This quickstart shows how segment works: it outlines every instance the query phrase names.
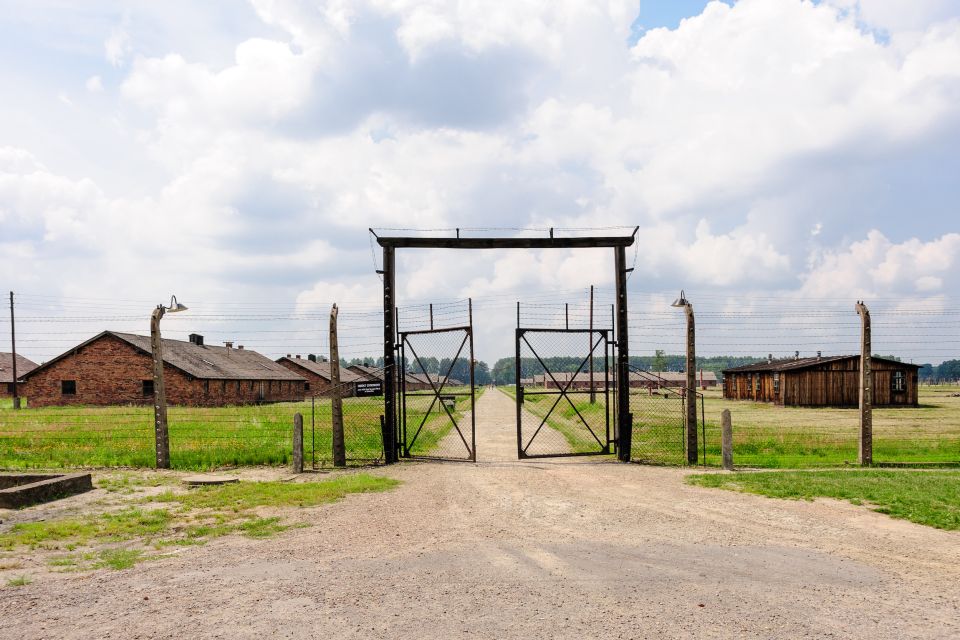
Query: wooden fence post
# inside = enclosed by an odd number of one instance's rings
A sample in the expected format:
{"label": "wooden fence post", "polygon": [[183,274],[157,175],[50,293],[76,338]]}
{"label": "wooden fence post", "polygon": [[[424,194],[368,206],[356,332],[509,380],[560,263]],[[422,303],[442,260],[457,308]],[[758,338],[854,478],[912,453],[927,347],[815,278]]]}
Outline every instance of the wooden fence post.
{"label": "wooden fence post", "polygon": [[293,445],[292,468],[294,473],[302,473],[304,464],[303,457],[303,417],[299,412],[294,414],[293,437]]}
{"label": "wooden fence post", "polygon": [[861,346],[859,407],[860,411],[860,426],[858,456],[858,463],[863,466],[872,466],[872,417],[873,391],[871,323],[869,310],[862,301],[858,301],[856,307],[857,311],[861,318],[862,327]]}
{"label": "wooden fence post", "polygon": [[732,421],[731,414],[729,409],[724,409],[721,414],[722,462],[723,468],[730,471],[734,470],[733,455],[733,442]]}
{"label": "wooden fence post", "polygon": [[340,373],[337,328],[338,307],[335,303],[331,308],[329,346],[330,352],[331,403],[332,437],[333,459],[334,467],[342,467],[346,466],[345,440],[343,418],[342,391],[340,380]]}

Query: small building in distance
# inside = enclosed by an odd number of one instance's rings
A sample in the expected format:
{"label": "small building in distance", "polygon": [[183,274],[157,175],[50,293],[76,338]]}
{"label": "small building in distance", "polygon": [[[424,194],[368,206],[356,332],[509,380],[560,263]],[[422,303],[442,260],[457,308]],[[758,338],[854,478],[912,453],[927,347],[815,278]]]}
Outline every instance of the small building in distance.
{"label": "small building in distance", "polygon": [[[686,388],[686,372],[665,371],[631,372],[630,386],[634,388],[641,387],[653,390],[662,388],[681,389]],[[717,375],[711,371],[707,371],[700,369],[695,376],[695,387],[704,389],[718,386]]]}
{"label": "small building in distance", "polygon": [[[23,377],[22,395],[26,397],[29,407],[64,405],[152,405],[154,391],[151,339],[147,336],[105,331],[34,369]],[[189,342],[162,339],[166,399],[170,405],[213,406],[303,400],[305,379],[263,355],[228,342],[223,346],[205,346],[202,335],[192,334]]]}
{"label": "small building in distance", "polygon": [[[860,355],[821,356],[775,360],[770,356],[767,361],[723,370],[723,393],[725,399],[769,402],[784,406],[859,407],[859,383]],[[872,361],[873,377],[873,407],[918,406],[918,376],[919,366],[890,359],[874,357]]]}
{"label": "small building in distance", "polygon": [[[351,365],[348,369],[367,380],[374,381],[384,381],[384,369],[365,365]],[[414,374],[408,372],[405,374],[404,383],[404,387],[407,392],[431,389],[431,385],[427,379],[418,377]]]}
{"label": "small building in distance", "polygon": [[[8,353],[0,352],[0,397],[9,397],[13,395],[13,353]],[[17,378],[22,380],[22,377],[38,367],[39,365],[32,361],[18,354],[16,358]],[[20,389],[18,391],[19,395],[23,395]]]}
{"label": "small building in distance", "polygon": [[[302,358],[301,355],[292,356],[288,355],[277,360],[277,363],[306,379],[305,391],[307,396],[319,396],[330,397],[332,388],[330,362],[326,361],[320,361],[315,355],[311,354],[306,358]],[[355,393],[355,383],[359,381],[365,381],[369,379],[359,375],[347,367],[341,367],[339,371],[341,391],[341,397],[353,397]]]}

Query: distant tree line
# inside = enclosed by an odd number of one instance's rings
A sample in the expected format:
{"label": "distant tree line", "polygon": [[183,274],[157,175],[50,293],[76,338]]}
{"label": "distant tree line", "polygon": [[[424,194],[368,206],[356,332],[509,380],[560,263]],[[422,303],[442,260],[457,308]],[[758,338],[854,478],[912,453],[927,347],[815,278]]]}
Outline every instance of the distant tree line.
{"label": "distant tree line", "polygon": [[960,360],[955,359],[944,361],[939,365],[923,364],[918,372],[921,380],[928,383],[949,382],[954,382],[960,380]]}

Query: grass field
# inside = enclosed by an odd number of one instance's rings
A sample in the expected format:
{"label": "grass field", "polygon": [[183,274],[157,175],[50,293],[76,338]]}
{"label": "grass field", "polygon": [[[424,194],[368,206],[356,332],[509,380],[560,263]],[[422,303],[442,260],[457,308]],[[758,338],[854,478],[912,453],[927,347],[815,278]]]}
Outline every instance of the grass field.
{"label": "grass field", "polygon": [[[152,407],[52,407],[14,411],[10,405],[0,411],[0,468],[116,467],[152,467],[155,461],[153,415]],[[315,402],[285,403],[214,408],[171,407],[168,412],[172,467],[182,469],[208,469],[226,466],[288,464],[292,454],[292,425],[295,412],[303,414],[305,459],[306,463],[330,464],[332,457],[330,400],[317,398]],[[380,417],[383,412],[383,398],[375,397],[344,399],[344,422],[348,461],[355,463],[373,462],[383,457]],[[449,420],[433,411],[419,445],[422,451],[430,451],[443,436],[431,427]],[[411,419],[422,417],[425,408],[410,407]]]}
{"label": "grass field", "polygon": [[[720,413],[730,408],[734,425],[734,462],[739,466],[786,468],[838,466],[856,462],[860,414],[854,409],[777,407],[773,404],[723,400],[720,388],[706,391],[703,408],[706,417],[705,444],[701,428],[698,459],[716,467],[720,465]],[[920,386],[920,408],[874,409],[874,459],[875,463],[936,464],[960,464],[960,386]],[[684,408],[682,400],[675,394],[651,394],[644,390],[631,390],[630,409],[634,417],[632,460],[666,464],[684,464]],[[597,443],[582,426],[570,405],[563,400],[546,423],[563,436],[573,451],[596,451]],[[524,405],[529,412],[542,417],[557,397],[527,395]],[[571,398],[590,423],[602,424],[602,416],[586,417],[591,412],[602,411],[601,405],[591,406],[578,395]],[[514,398],[515,387],[509,386],[502,389]]]}
{"label": "grass field", "polygon": [[725,474],[707,474],[688,476],[687,482],[695,485],[747,492],[777,498],[810,500],[819,497],[833,498],[866,505],[876,511],[921,524],[948,530],[960,530],[960,470],[833,470],[828,471],[760,472]]}
{"label": "grass field", "polygon": [[[720,465],[720,414],[723,409],[730,409],[734,428],[734,463],[739,466],[786,468],[841,465],[856,462],[859,430],[859,414],[857,409],[846,409],[779,407],[772,404],[724,400],[719,389],[707,390],[705,398],[707,464]],[[960,395],[960,386],[920,386],[920,408],[874,409],[873,455],[875,463],[960,463]]]}

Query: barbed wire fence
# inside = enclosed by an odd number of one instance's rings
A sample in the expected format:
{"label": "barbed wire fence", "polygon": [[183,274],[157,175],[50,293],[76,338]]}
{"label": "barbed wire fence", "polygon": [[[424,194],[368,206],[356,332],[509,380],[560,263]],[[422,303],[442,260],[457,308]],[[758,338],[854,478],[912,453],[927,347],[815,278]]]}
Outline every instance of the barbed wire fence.
{"label": "barbed wire fence", "polygon": [[[935,367],[921,369],[919,408],[876,409],[874,413],[874,460],[879,463],[947,464],[960,461],[960,392],[956,379],[936,377],[936,364],[960,359],[960,301],[940,297],[931,299],[867,298],[873,317],[873,352]],[[851,299],[754,295],[735,296],[689,291],[696,315],[698,363],[716,369],[720,360],[783,358],[821,354],[858,354],[860,325]],[[153,466],[153,432],[152,406],[50,407],[31,412],[28,398],[26,411],[0,410],[0,466]],[[322,467],[331,459],[326,433],[328,399],[307,393],[297,402],[216,408],[170,407],[171,454],[174,467],[199,468],[252,464],[284,464],[290,460],[292,415],[298,412],[304,416],[307,459]],[[736,463],[746,466],[801,466],[842,464],[856,460],[857,411],[848,409],[803,409],[724,400],[719,386],[705,391],[705,451],[708,464],[720,464],[719,412],[728,407],[734,414]],[[328,355],[329,302],[273,302],[189,301],[190,312],[163,318],[163,337],[186,341],[190,333],[203,334],[210,345],[231,341],[275,360],[286,355]],[[157,301],[16,294],[17,352],[37,362],[48,361],[104,330],[149,335],[149,313]],[[527,293],[507,292],[473,297],[479,352],[512,357],[512,337],[495,342],[487,327],[509,331],[516,323],[516,300],[522,297],[520,322],[525,326],[587,328],[590,318],[587,288]],[[676,293],[641,291],[635,278],[630,290],[630,349],[634,366],[650,370],[656,360],[674,371],[681,365],[685,341],[683,312],[670,306]],[[383,311],[375,301],[340,301],[340,355],[346,360],[382,368]],[[357,442],[352,461],[377,461],[383,454],[364,434],[378,432],[383,400],[354,398],[345,405],[345,415],[355,416]],[[599,286],[594,291],[594,326],[609,326],[615,291]],[[429,327],[430,303],[401,305],[401,324],[410,329]],[[465,300],[441,300],[432,304],[433,322],[438,326],[461,315]],[[500,385],[514,382],[510,377],[500,378],[490,359],[492,381]],[[0,313],[0,336],[9,336],[10,321]]]}

